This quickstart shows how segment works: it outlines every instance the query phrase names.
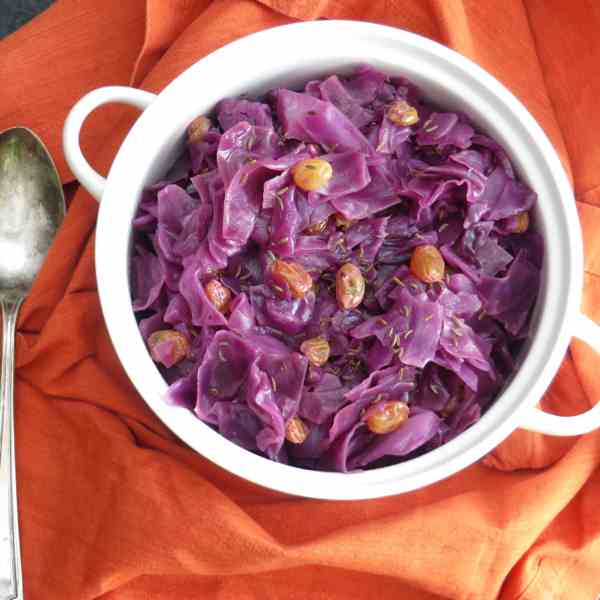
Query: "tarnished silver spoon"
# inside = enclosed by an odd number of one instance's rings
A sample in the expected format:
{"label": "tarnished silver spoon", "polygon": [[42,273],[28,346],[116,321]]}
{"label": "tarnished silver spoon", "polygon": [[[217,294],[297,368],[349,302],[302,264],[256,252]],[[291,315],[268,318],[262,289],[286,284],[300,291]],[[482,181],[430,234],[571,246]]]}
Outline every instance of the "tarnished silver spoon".
{"label": "tarnished silver spoon", "polygon": [[3,338],[0,404],[0,600],[23,600],[23,594],[15,472],[14,418],[13,399],[15,331],[18,312],[33,283],[65,214],[65,203],[61,183],[53,161],[40,139],[30,130],[23,128],[13,128],[0,133],[0,302],[2,310]]}

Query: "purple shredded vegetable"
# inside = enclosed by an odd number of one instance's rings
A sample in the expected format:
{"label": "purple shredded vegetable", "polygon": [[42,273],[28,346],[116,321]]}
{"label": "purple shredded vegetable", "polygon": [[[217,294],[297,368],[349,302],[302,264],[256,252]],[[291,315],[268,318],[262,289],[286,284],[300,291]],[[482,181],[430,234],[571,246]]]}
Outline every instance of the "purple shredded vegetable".
{"label": "purple shredded vegetable", "polygon": [[[170,338],[153,347],[153,356],[170,386],[166,401],[185,408],[237,445],[273,460],[305,468],[345,472],[378,467],[413,458],[453,439],[481,417],[515,369],[516,358],[528,334],[530,317],[538,295],[544,248],[532,215],[537,196],[516,174],[506,151],[461,113],[444,112],[427,101],[412,83],[362,65],[349,76],[334,75],[308,82],[302,91],[274,89],[262,98],[227,98],[218,103],[203,139],[193,139],[164,180],[144,190],[135,219],[131,278],[133,306],[144,340],[161,330],[177,331],[183,347]],[[336,296],[336,272],[345,263],[354,263],[365,280],[365,295],[359,305],[345,310]],[[445,276],[434,283],[424,282],[409,264],[415,248],[425,245],[436,246],[445,264]],[[331,177],[315,191],[299,188],[293,168],[304,159],[322,159],[331,165]],[[309,275],[313,286],[299,294],[272,273],[275,260],[292,263]],[[374,411],[399,401],[405,405],[403,420],[388,431],[378,431],[368,418]],[[302,342],[317,337],[326,339],[329,354],[323,363],[312,362]],[[399,123],[388,107],[403,100],[418,112],[418,122]],[[217,306],[205,286],[212,279],[220,283],[229,299],[223,307]],[[291,422],[302,423],[300,440],[288,433]]]}

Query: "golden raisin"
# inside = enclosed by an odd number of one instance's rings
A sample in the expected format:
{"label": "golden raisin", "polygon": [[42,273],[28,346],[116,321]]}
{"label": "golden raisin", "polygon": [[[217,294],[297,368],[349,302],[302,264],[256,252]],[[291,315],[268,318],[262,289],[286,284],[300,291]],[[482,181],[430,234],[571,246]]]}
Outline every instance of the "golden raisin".
{"label": "golden raisin", "polygon": [[358,267],[351,263],[346,263],[337,271],[336,278],[336,297],[339,305],[343,310],[354,309],[360,305],[365,295],[365,281],[363,276]]}
{"label": "golden raisin", "polygon": [[387,112],[388,119],[399,126],[410,126],[419,122],[419,115],[417,109],[403,100],[398,100],[391,104]]}
{"label": "golden raisin", "polygon": [[[151,356],[155,362],[161,362],[169,367],[179,362],[184,359],[189,355],[190,347],[187,338],[180,332],[173,330],[160,330],[151,334],[148,338],[147,343]],[[165,356],[158,352],[160,345],[171,343],[170,354],[165,362]]]}
{"label": "golden raisin", "polygon": [[278,259],[272,263],[272,275],[275,282],[284,288],[288,288],[294,297],[301,299],[313,288],[313,280],[309,273],[299,264]]}
{"label": "golden raisin", "polygon": [[305,355],[311,364],[317,367],[321,367],[328,361],[330,353],[330,346],[327,340],[322,336],[312,338],[308,339],[303,342],[300,347],[301,352]]}
{"label": "golden raisin", "polygon": [[336,213],[335,218],[336,222],[336,226],[340,228],[345,229],[349,228],[353,223],[353,221],[345,217],[340,213]]}
{"label": "golden raisin", "polygon": [[191,144],[198,143],[202,141],[211,127],[212,123],[208,117],[201,115],[193,120],[189,125],[187,129],[188,142]]}
{"label": "golden raisin", "polygon": [[368,429],[372,432],[378,434],[385,434],[390,433],[396,430],[408,419],[409,413],[409,408],[406,403],[399,401],[385,401],[375,404],[367,410],[365,417]]}
{"label": "golden raisin", "polygon": [[230,290],[217,279],[211,279],[204,287],[205,294],[219,312],[224,313],[228,310],[232,295]]}
{"label": "golden raisin", "polygon": [[327,227],[328,223],[328,219],[326,219],[321,221],[314,223],[310,225],[304,229],[304,233],[308,235],[317,235],[323,232]]}
{"label": "golden raisin", "polygon": [[298,416],[294,416],[287,422],[285,430],[285,439],[294,444],[302,444],[307,438],[309,434],[309,430],[306,424]]}
{"label": "golden raisin", "polygon": [[521,234],[527,231],[529,227],[530,220],[528,211],[524,211],[516,215],[516,224],[514,230],[515,233]]}
{"label": "golden raisin", "polygon": [[435,283],[443,280],[445,272],[445,261],[438,249],[432,245],[422,245],[414,248],[410,262],[410,269],[413,275],[421,281],[425,283]]}
{"label": "golden raisin", "polygon": [[294,183],[300,188],[306,191],[315,191],[320,189],[326,185],[332,177],[333,171],[331,164],[323,159],[315,158],[313,159],[305,159],[300,161],[293,167],[292,172]]}
{"label": "golden raisin", "polygon": [[444,418],[445,418],[453,414],[457,407],[457,401],[455,396],[452,396],[448,401],[446,405],[439,414]]}

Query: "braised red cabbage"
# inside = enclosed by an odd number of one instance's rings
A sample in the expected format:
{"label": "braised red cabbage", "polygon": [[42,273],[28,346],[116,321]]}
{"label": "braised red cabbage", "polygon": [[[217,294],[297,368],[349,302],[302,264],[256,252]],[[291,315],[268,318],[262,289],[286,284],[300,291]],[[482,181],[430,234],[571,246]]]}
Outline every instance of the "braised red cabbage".
{"label": "braised red cabbage", "polygon": [[[536,194],[518,179],[505,150],[461,113],[442,110],[404,78],[390,77],[370,66],[360,66],[349,76],[334,75],[308,82],[303,90],[274,89],[262,98],[226,98],[219,103],[201,140],[189,138],[184,153],[165,178],[144,191],[135,220],[131,278],[133,308],[144,340],[164,329],[178,333],[154,348],[153,356],[170,386],[167,401],[186,408],[237,445],[277,461],[312,469],[349,471],[391,464],[423,454],[454,438],[478,420],[513,373],[539,290],[544,244],[532,218]],[[358,267],[367,287],[359,304],[345,310],[336,296],[336,272],[347,262]],[[409,266],[414,248],[425,245],[436,246],[447,268],[443,278],[431,284],[416,276]],[[365,413],[390,401],[404,403],[408,415],[399,427],[382,434],[368,425]],[[273,272],[273,262],[282,259],[299,266],[312,277],[313,286],[303,294],[279,284]],[[332,167],[329,177],[317,190],[299,188],[293,170],[306,159],[323,159]],[[310,339],[326,340],[325,362],[316,362],[302,343]],[[224,304],[215,304],[205,285],[216,279]],[[416,111],[403,121],[389,111],[392,104]],[[285,432],[293,420],[302,425],[291,438]]]}

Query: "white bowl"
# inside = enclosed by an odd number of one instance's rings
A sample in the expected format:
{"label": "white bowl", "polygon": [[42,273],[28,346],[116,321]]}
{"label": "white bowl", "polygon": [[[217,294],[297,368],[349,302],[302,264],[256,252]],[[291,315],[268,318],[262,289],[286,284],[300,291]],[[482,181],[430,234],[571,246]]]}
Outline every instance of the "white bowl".
{"label": "white bowl", "polygon": [[[572,335],[578,336],[600,351],[600,328],[579,313],[583,266],[581,236],[572,191],[556,153],[538,124],[520,102],[493,77],[464,57],[432,41],[401,30],[373,24],[342,21],[320,21],[279,27],[256,33],[221,48],[188,68],[158,95],[123,87],[100,88],[83,97],[73,108],[64,127],[64,149],[69,166],[84,186],[101,202],[96,233],[96,266],[99,295],[108,330],[121,362],[140,394],[163,422],[192,448],[223,468],[261,485],[295,495],[329,499],[359,499],[380,497],[409,491],[442,479],[479,460],[518,427],[558,435],[577,435],[600,427],[600,405],[577,417],[557,417],[534,408],[558,369]],[[521,177],[539,194],[536,221],[547,244],[541,291],[533,319],[532,336],[517,373],[495,402],[476,424],[448,444],[403,464],[348,474],[311,471],[272,462],[236,446],[196,418],[190,411],[165,404],[163,399],[167,386],[144,346],[132,309],[128,274],[132,221],[143,187],[158,180],[181,151],[186,126],[197,114],[211,110],[219,99],[243,93],[260,94],[278,85],[293,86],[332,72],[343,73],[360,63],[368,63],[390,74],[402,74],[420,86],[427,96],[446,108],[464,110],[482,129],[504,144]],[[94,172],[81,153],[78,137],[84,118],[99,105],[109,102],[122,102],[145,109],[119,149],[106,180]]]}

